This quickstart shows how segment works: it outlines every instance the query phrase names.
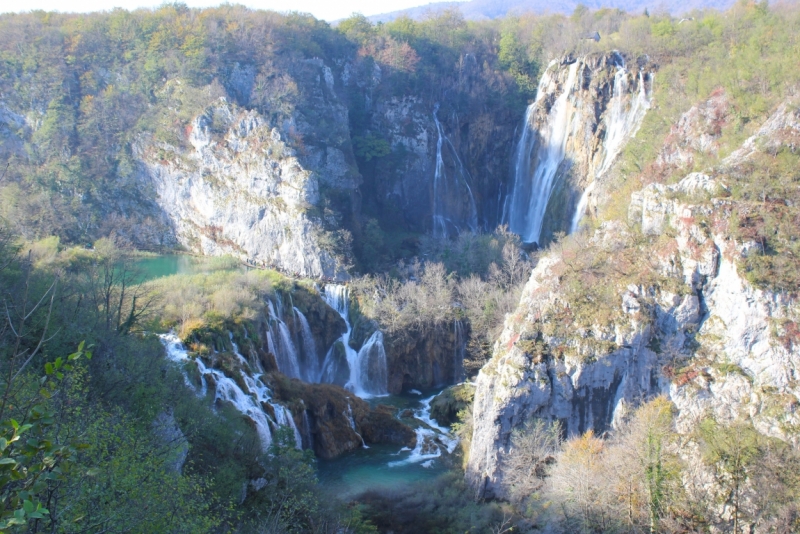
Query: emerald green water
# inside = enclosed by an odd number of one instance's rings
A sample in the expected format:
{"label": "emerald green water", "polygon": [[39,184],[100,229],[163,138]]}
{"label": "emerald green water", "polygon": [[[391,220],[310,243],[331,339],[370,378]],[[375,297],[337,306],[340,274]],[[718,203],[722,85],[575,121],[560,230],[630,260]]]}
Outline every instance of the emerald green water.
{"label": "emerald green water", "polygon": [[235,259],[228,257],[199,257],[187,255],[170,254],[144,258],[135,262],[135,266],[141,273],[143,282],[149,281],[164,277],[180,274],[188,275],[219,270],[238,269],[245,269]]}
{"label": "emerald green water", "polygon": [[390,467],[389,463],[403,458],[410,453],[404,451],[400,452],[401,447],[389,445],[370,445],[368,449],[360,449],[343,455],[333,460],[318,459],[318,473],[320,484],[327,493],[342,499],[352,499],[368,491],[381,490],[397,490],[416,482],[432,480],[446,472],[448,468],[444,457],[433,460],[428,468],[419,463]]}
{"label": "emerald green water", "polygon": [[[361,448],[331,460],[317,459],[319,481],[324,490],[332,496],[347,500],[352,499],[368,491],[399,490],[412,484],[434,479],[448,471],[451,458],[445,450],[440,457],[427,461],[390,466],[390,462],[401,462],[410,457],[410,451],[398,445],[370,445],[367,449]],[[368,401],[371,405],[386,404],[397,408],[400,415],[406,409],[414,410],[421,407],[420,401],[438,392],[438,390],[419,395],[397,395],[375,398]],[[416,419],[403,418],[402,421],[412,426],[423,424]]]}

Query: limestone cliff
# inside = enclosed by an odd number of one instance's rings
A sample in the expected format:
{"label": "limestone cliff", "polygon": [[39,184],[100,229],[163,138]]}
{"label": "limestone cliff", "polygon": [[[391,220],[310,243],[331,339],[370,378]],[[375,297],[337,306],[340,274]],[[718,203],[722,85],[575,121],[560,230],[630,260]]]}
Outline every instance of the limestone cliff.
{"label": "limestone cliff", "polygon": [[[478,375],[474,409],[474,430],[467,476],[480,497],[504,496],[502,458],[512,430],[533,416],[561,420],[569,436],[592,428],[600,434],[625,415],[630,406],[657,394],[667,395],[678,408],[677,429],[688,434],[702,416],[712,415],[722,422],[749,416],[760,432],[783,440],[795,439],[800,417],[796,407],[800,401],[800,351],[793,338],[798,309],[789,294],[754,288],[742,274],[739,260],[758,249],[758,242],[738,242],[731,237],[729,226],[735,201],[728,197],[726,179],[753,155],[794,139],[800,130],[797,107],[787,104],[778,109],[752,139],[708,174],[692,173],[674,185],[652,184],[632,195],[628,223],[607,222],[577,247],[585,260],[565,247],[555,247],[536,265],[516,312],[507,318],[504,331],[496,344],[493,359]],[[586,282],[613,260],[623,274],[610,272],[602,276],[603,287],[593,287]],[[606,297],[608,308],[596,303]],[[575,287],[577,283],[582,299],[576,298]]]}
{"label": "limestone cliff", "polygon": [[[337,247],[333,233],[338,220],[325,221],[335,215],[324,211],[322,188],[351,192],[358,184],[347,129],[347,109],[339,102],[330,69],[320,60],[302,62],[298,80],[306,82],[303,103],[283,125],[274,125],[256,110],[247,110],[229,102],[223,97],[200,113],[186,129],[187,147],[171,144],[142,135],[135,148],[135,155],[142,164],[140,179],[154,189],[156,202],[172,223],[179,241],[190,250],[209,255],[232,254],[250,262],[267,265],[308,277],[346,278],[347,247]],[[336,127],[320,132],[318,122],[328,118]],[[164,90],[178,92],[183,89],[176,82]]]}

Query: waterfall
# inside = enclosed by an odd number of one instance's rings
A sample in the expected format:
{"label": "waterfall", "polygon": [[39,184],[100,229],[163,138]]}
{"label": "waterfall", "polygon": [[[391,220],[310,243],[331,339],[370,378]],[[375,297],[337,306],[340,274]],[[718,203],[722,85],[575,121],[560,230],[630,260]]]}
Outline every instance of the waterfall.
{"label": "waterfall", "polygon": [[242,390],[235,381],[225,375],[221,371],[214,369],[208,369],[199,357],[196,361],[200,374],[213,377],[215,385],[215,401],[226,401],[231,403],[237,410],[252,420],[255,425],[257,433],[261,441],[263,450],[267,451],[272,442],[272,437],[268,417],[257,400]]}
{"label": "waterfall", "polygon": [[352,408],[348,398],[347,408],[347,412],[343,413],[343,414],[349,421],[351,428],[355,434],[359,437],[362,442],[362,447],[366,449],[370,448],[365,444],[365,443],[363,438],[360,433],[356,430],[356,427],[352,411]]}
{"label": "waterfall", "polygon": [[234,341],[233,333],[228,330],[228,335],[231,342],[234,354],[242,365],[249,367],[249,363],[247,360],[239,351],[238,345]]}
{"label": "waterfall", "polygon": [[[387,394],[387,365],[382,333],[377,331],[366,341],[359,351],[355,351],[348,343],[352,332],[352,327],[349,321],[349,302],[348,289],[343,285],[329,284],[325,286],[324,297],[327,303],[340,314],[346,324],[346,331],[338,341],[342,341],[346,354],[346,358],[349,369],[349,378],[345,387],[360,397],[368,398]],[[337,362],[334,361],[334,350],[332,346],[326,356],[322,371],[322,380],[330,381],[337,375],[336,368]]]}
{"label": "waterfall", "polygon": [[[603,158],[602,163],[595,175],[595,179],[605,173],[611,166],[627,140],[635,136],[647,111],[652,104],[646,90],[645,77],[644,73],[639,72],[639,89],[635,98],[631,99],[630,108],[625,107],[628,93],[628,78],[626,69],[624,65],[618,66],[614,78],[613,93],[606,119],[606,133],[603,144]],[[578,228],[581,220],[588,206],[589,197],[594,189],[595,181],[593,180],[582,194],[571,223],[570,233],[574,233]],[[652,85],[652,75],[648,74],[649,81]]]}
{"label": "waterfall", "polygon": [[[622,57],[617,54],[612,58],[616,66],[611,97],[601,119],[605,127],[599,151],[595,156],[593,131],[583,131],[582,116],[598,104],[582,94],[582,84],[590,67],[582,57],[570,65],[565,82],[559,86],[561,69],[552,61],[541,77],[535,101],[526,109],[523,127],[515,150],[513,162],[513,182],[503,209],[503,221],[527,243],[540,243],[548,206],[561,174],[576,160],[585,161],[588,154],[590,175],[580,178],[581,182],[589,184],[580,198],[576,211],[569,220],[571,232],[576,230],[587,207],[595,179],[608,171],[626,142],[636,133],[650,104],[650,97],[646,89],[646,81],[652,82],[652,76],[639,71],[637,93],[633,96],[629,91],[629,76]],[[547,106],[552,100],[552,105],[548,111]]]}
{"label": "waterfall", "polygon": [[188,356],[179,337],[174,332],[170,332],[167,334],[158,335],[165,348],[167,354],[167,358],[174,362],[181,364],[181,370],[186,386],[196,391],[195,387],[192,383],[183,365],[188,360]]}
{"label": "waterfall", "polygon": [[293,309],[296,318],[300,325],[300,338],[303,357],[302,364],[302,371],[303,379],[308,382],[318,382],[320,379],[320,374],[319,361],[315,342],[308,322],[306,318],[298,308],[294,307]]}
{"label": "waterfall", "polygon": [[[465,224],[472,233],[476,232],[478,227],[477,220],[477,207],[469,183],[470,179],[469,174],[461,161],[454,146],[444,133],[437,115],[439,104],[434,105],[433,117],[437,132],[436,158],[433,188],[433,233],[435,237],[446,237],[461,230],[459,224]],[[463,200],[462,193],[465,193],[468,206],[465,222],[460,219],[464,216],[460,213],[452,214],[448,208],[448,202]],[[445,144],[451,149],[455,167],[452,183],[449,184],[443,154]]]}
{"label": "waterfall", "polygon": [[[209,369],[200,358],[194,358],[203,384],[201,395],[205,396],[207,389],[206,377],[210,377],[215,385],[215,401],[225,401],[230,403],[241,413],[249,418],[254,424],[264,452],[268,450],[272,442],[271,420],[263,408],[263,404],[268,403],[273,407],[277,420],[276,425],[292,427],[298,448],[302,448],[302,440],[290,412],[284,406],[271,402],[271,391],[261,380],[261,374],[248,375],[244,369],[240,370],[247,393],[236,382],[217,369]],[[158,335],[166,350],[168,359],[178,363],[184,363],[190,361],[186,348],[174,332]],[[233,334],[229,332],[229,337],[235,354],[243,366],[247,366],[247,361],[241,353],[233,339]],[[194,389],[184,370],[184,376],[189,387]]]}
{"label": "waterfall", "polygon": [[388,467],[396,467],[420,462],[423,467],[431,467],[434,459],[440,457],[442,453],[442,446],[451,455],[460,441],[450,430],[440,426],[431,416],[431,403],[436,396],[435,395],[421,401],[421,406],[414,413],[414,418],[425,424],[415,430],[417,440],[415,447],[405,459],[388,463]]}
{"label": "waterfall", "polygon": [[314,450],[314,443],[313,434],[311,430],[310,421],[308,415],[308,410],[304,410],[303,413],[303,423],[302,421],[303,428],[304,448],[311,450]]}
{"label": "waterfall", "polygon": [[511,230],[520,235],[525,243],[539,242],[545,213],[555,182],[556,174],[565,158],[567,140],[573,117],[570,108],[569,97],[575,85],[579,63],[575,62],[569,68],[568,78],[550,111],[544,128],[537,132],[533,131],[531,122],[543,96],[544,85],[550,74],[550,69],[545,73],[540,84],[536,100],[526,111],[525,123],[522,136],[518,144],[515,156],[515,178],[508,211],[508,223]]}
{"label": "waterfall", "polygon": [[385,350],[383,344],[383,332],[375,331],[365,343],[355,356],[353,361],[348,361],[350,368],[350,379],[345,387],[360,396],[378,396],[387,394],[387,370]]}
{"label": "waterfall", "polygon": [[465,357],[466,349],[466,338],[463,331],[463,323],[457,319],[454,322],[454,331],[455,343],[453,369],[453,383],[458,383],[463,380],[464,374],[463,362]]}
{"label": "waterfall", "polygon": [[277,424],[281,426],[287,426],[292,429],[296,449],[302,450],[302,437],[295,423],[291,412],[284,406],[277,404],[270,403],[274,410]]}
{"label": "waterfall", "polygon": [[269,316],[267,338],[269,350],[275,355],[279,371],[288,377],[301,379],[303,378],[295,344],[292,339],[291,333],[288,327],[281,318],[283,307],[280,295],[276,295],[277,307],[273,305],[272,301],[268,301]]}

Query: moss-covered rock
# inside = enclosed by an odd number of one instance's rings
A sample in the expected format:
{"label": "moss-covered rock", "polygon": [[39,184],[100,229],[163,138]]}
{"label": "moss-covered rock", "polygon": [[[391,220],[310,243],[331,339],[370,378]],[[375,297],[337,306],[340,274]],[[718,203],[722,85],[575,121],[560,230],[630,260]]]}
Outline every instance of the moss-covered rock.
{"label": "moss-covered rock", "polygon": [[371,409],[368,403],[339,386],[327,384],[308,384],[295,379],[290,379],[279,373],[275,373],[270,377],[274,398],[289,407],[297,423],[298,428],[302,428],[304,413],[308,421],[309,440],[316,455],[328,459],[358,448],[362,446],[362,437],[365,443],[389,443],[413,447],[415,443],[415,432],[395,418],[391,408],[384,406]]}
{"label": "moss-covered rock", "polygon": [[476,387],[468,383],[462,383],[446,389],[436,396],[431,403],[431,417],[438,422],[439,425],[449,427],[453,424],[459,421],[458,414],[472,404]]}

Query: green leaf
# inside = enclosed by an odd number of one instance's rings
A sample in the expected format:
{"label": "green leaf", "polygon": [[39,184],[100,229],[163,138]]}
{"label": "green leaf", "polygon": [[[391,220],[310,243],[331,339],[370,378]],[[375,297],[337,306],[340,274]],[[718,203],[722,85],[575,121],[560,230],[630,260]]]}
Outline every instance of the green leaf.
{"label": "green leaf", "polygon": [[25,500],[23,503],[23,508],[25,512],[25,513],[29,514],[35,511],[36,509],[36,505],[34,505],[34,503],[29,500]]}
{"label": "green leaf", "polygon": [[45,364],[45,373],[48,375],[50,375],[54,372],[53,365],[49,362]]}
{"label": "green leaf", "polygon": [[16,465],[17,461],[12,458],[4,458],[0,459],[0,465],[9,465],[13,464]]}

